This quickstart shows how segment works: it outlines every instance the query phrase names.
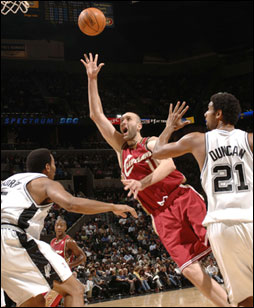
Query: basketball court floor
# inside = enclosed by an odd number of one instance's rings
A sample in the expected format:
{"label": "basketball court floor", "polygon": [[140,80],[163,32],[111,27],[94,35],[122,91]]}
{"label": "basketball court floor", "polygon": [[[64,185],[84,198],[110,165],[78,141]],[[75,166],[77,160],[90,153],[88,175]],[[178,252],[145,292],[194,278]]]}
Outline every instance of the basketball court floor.
{"label": "basketball court floor", "polygon": [[151,294],[142,296],[132,297],[116,300],[103,302],[92,304],[86,304],[86,306],[91,307],[217,307],[203,295],[198,290],[195,286],[191,288],[183,289],[172,291],[156,293]]}

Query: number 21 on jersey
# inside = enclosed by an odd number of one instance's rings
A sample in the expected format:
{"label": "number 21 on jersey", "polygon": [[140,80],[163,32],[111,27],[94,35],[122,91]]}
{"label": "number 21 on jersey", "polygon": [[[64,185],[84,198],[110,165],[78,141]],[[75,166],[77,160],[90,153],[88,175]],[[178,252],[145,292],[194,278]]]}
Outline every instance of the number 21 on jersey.
{"label": "number 21 on jersey", "polygon": [[[222,165],[218,165],[214,166],[212,170],[212,174],[214,174],[213,181],[213,189],[214,193],[236,192],[247,191],[249,190],[249,187],[246,181],[244,165],[241,163],[239,163],[235,165],[234,164],[233,168],[229,165],[224,164]],[[236,178],[237,179],[236,184],[234,180],[234,179]]]}

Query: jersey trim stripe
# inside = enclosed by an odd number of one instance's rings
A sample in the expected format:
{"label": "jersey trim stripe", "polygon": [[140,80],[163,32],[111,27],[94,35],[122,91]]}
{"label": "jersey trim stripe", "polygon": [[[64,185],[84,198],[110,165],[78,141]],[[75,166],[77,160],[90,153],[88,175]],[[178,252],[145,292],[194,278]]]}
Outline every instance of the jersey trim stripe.
{"label": "jersey trim stripe", "polygon": [[[154,169],[156,169],[159,165],[160,164],[156,158],[155,160],[152,156],[150,159],[150,160],[152,164]],[[151,137],[147,137],[145,142],[145,146],[146,150],[150,152],[150,153],[154,153],[148,148],[148,143]]]}
{"label": "jersey trim stripe", "polygon": [[196,261],[197,261],[208,254],[212,251],[210,246],[209,248],[204,251],[193,258],[185,263],[179,268],[181,271],[181,273],[184,269],[185,268]]}
{"label": "jersey trim stripe", "polygon": [[246,146],[251,156],[252,158],[253,156],[253,152],[251,150],[248,139],[248,134],[246,131],[245,138]]}
{"label": "jersey trim stripe", "polygon": [[33,204],[28,208],[23,210],[23,211],[20,216],[18,220],[18,226],[23,229],[27,229],[29,226],[28,220],[29,220],[35,215],[38,210],[38,208]]}
{"label": "jersey trim stripe", "polygon": [[208,160],[208,153],[209,149],[208,142],[208,133],[206,133],[205,136],[205,144],[206,150],[205,148],[206,156],[203,167],[200,174],[200,178],[202,181],[203,174],[206,168]]}
{"label": "jersey trim stripe", "polygon": [[[57,273],[53,270],[53,267],[49,260],[46,258],[40,250],[37,244],[34,239],[27,241],[27,236],[28,235],[17,232],[17,235],[22,246],[22,247],[26,249],[26,251],[35,265],[41,273],[42,275],[48,283],[51,288],[53,287],[53,281],[56,280],[61,281],[61,279]],[[50,275],[46,276],[45,269],[45,267],[49,266],[50,264]]]}
{"label": "jersey trim stripe", "polygon": [[152,152],[148,147],[148,142],[150,138],[149,136],[148,138],[146,138],[145,142],[145,146],[146,150],[152,153]]}
{"label": "jersey trim stripe", "polygon": [[178,186],[186,189],[190,188],[191,189],[198,195],[199,195],[200,198],[204,201],[205,201],[204,197],[199,193],[197,193],[199,192],[195,190],[194,187],[188,184],[181,184]]}

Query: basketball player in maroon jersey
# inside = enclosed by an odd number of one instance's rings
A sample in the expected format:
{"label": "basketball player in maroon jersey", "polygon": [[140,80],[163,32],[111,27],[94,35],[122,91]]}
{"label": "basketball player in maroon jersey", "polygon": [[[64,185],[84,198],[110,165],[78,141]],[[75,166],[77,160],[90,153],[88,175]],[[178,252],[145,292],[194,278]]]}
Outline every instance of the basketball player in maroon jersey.
{"label": "basketball player in maroon jersey", "polygon": [[110,144],[112,148],[116,151],[123,178],[130,180],[136,180],[136,182],[141,182],[143,190],[139,191],[137,197],[139,201],[147,213],[151,215],[154,227],[163,244],[171,256],[178,265],[184,275],[206,296],[215,304],[220,307],[229,305],[227,301],[227,295],[225,291],[218,283],[205,273],[198,261],[212,250],[207,246],[205,242],[206,229],[201,225],[206,213],[206,206],[200,195],[190,186],[183,185],[186,180],[183,174],[177,170],[172,159],[156,160],[152,158],[152,152],[158,137],[142,138],[140,133],[142,126],[140,118],[137,114],[130,112],[125,113],[121,118],[120,125],[120,129],[121,133],[117,131],[104,114],[98,90],[97,78],[98,74],[104,63],[97,65],[98,55],[96,54],[94,58],[90,52],[89,57],[85,54],[81,61],[86,69],[88,77],[88,93],[90,113],[90,118],[94,121],[105,140]]}
{"label": "basketball player in maroon jersey", "polygon": [[60,216],[59,215],[55,223],[55,230],[56,236],[55,238],[51,240],[50,244],[53,249],[66,260],[71,269],[77,266],[82,263],[86,263],[86,256],[82,249],[77,245],[76,241],[66,234],[67,224],[65,220]]}
{"label": "basketball player in maroon jersey", "polygon": [[[50,245],[57,253],[63,257],[68,264],[71,269],[77,266],[82,263],[86,263],[86,256],[82,249],[77,245],[76,241],[72,239],[69,235],[66,234],[67,224],[65,220],[59,215],[55,223],[55,229],[56,237],[51,240]],[[52,290],[45,296],[46,300],[46,307],[57,307],[59,303],[63,296],[53,290]]]}

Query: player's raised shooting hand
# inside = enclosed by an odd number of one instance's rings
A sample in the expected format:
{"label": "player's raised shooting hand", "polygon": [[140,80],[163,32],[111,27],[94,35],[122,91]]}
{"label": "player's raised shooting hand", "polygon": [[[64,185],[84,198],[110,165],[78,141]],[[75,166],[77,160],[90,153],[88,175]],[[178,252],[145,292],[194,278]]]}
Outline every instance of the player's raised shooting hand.
{"label": "player's raised shooting hand", "polygon": [[104,64],[105,63],[99,63],[101,64],[97,65],[98,59],[98,54],[95,55],[94,60],[92,53],[89,53],[89,59],[87,55],[88,54],[84,54],[85,61],[84,59],[80,59],[80,60],[83,64],[85,67],[87,72],[88,78],[93,79],[97,78],[97,76],[100,70]]}
{"label": "player's raised shooting hand", "polygon": [[138,216],[135,209],[127,205],[119,204],[114,204],[115,210],[113,210],[113,213],[116,215],[118,215],[124,218],[128,217],[127,216],[126,212],[132,213],[131,214],[134,218],[138,218]]}
{"label": "player's raised shooting hand", "polygon": [[125,185],[124,189],[127,190],[129,189],[130,190],[127,196],[130,197],[133,193],[133,196],[136,200],[137,198],[138,192],[142,190],[143,190],[142,183],[140,181],[134,180],[130,179],[132,180],[128,180],[122,179],[124,180],[121,180],[124,185]]}
{"label": "player's raised shooting hand", "polygon": [[166,123],[166,127],[175,131],[178,130],[191,123],[190,121],[181,119],[185,113],[186,113],[189,108],[189,106],[187,106],[185,107],[186,102],[183,102],[180,106],[180,101],[178,101],[173,111],[173,104],[170,104],[169,113],[168,118]]}

